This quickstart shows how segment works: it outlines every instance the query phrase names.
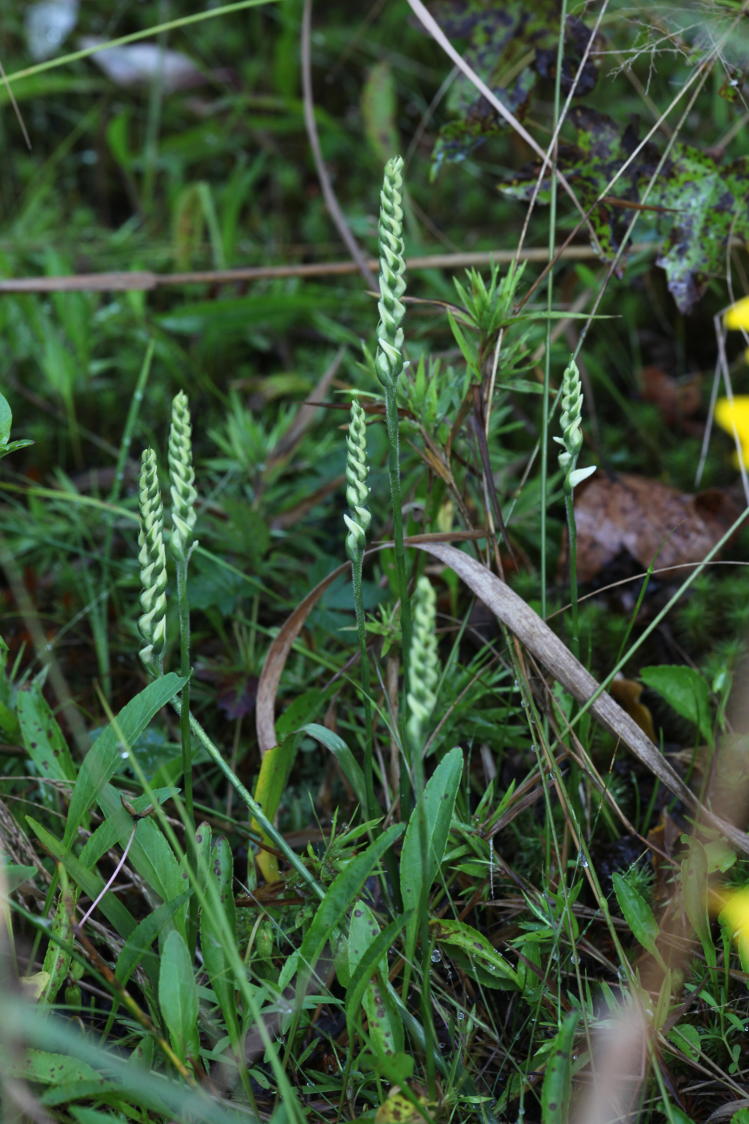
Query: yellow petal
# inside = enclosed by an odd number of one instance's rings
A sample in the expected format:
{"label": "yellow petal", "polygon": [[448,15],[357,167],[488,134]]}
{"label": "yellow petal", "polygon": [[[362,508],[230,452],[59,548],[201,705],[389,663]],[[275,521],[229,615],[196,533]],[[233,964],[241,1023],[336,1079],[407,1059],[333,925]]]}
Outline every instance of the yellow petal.
{"label": "yellow petal", "polygon": [[741,395],[732,399],[722,398],[717,401],[715,409],[715,419],[718,425],[732,436],[737,435],[741,446],[741,458],[745,467],[749,467],[749,396]]}
{"label": "yellow petal", "polygon": [[722,908],[719,914],[719,919],[727,925],[731,932],[731,937],[735,940],[742,968],[745,972],[749,970],[749,887],[745,887],[728,895],[723,899]]}
{"label": "yellow petal", "polygon": [[740,300],[728,308],[724,315],[724,326],[728,329],[749,329],[749,297],[745,297]]}
{"label": "yellow petal", "polygon": [[731,929],[734,936],[739,939],[749,939],[749,886],[728,895],[724,900],[719,916]]}

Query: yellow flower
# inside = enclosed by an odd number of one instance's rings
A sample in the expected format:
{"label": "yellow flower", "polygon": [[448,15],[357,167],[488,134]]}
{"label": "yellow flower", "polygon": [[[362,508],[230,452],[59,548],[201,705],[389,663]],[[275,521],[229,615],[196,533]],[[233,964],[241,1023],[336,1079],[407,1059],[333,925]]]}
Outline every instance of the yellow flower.
{"label": "yellow flower", "polygon": [[745,297],[740,300],[729,307],[724,315],[724,326],[728,329],[740,329],[749,330],[749,297]]}
{"label": "yellow flower", "polygon": [[[741,448],[741,459],[744,466],[749,468],[749,396],[741,395],[731,399],[723,398],[719,399],[715,408],[715,420],[722,428],[732,436],[737,437]],[[749,311],[749,298],[747,298],[747,308]]]}
{"label": "yellow flower", "polygon": [[719,920],[727,926],[736,941],[740,959],[745,972],[749,963],[749,886],[726,895],[720,895],[720,905]]}

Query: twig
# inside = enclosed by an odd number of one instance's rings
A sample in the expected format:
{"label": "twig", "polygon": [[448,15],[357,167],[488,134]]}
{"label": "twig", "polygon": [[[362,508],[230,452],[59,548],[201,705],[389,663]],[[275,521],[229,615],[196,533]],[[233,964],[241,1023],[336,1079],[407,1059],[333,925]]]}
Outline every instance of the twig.
{"label": "twig", "polygon": [[[122,271],[38,277],[8,278],[0,280],[0,293],[50,293],[60,291],[148,291],[166,287],[196,284],[219,286],[292,277],[304,278],[338,276],[355,273],[359,267],[354,261],[347,261],[289,264],[270,266],[240,267],[232,269],[177,272],[165,274],[148,271]],[[498,250],[423,255],[406,258],[407,270],[456,269],[516,261],[516,251]],[[555,260],[590,260],[600,256],[592,246],[572,245],[556,255]],[[536,247],[525,250],[520,256],[523,261],[548,263],[548,248]],[[631,252],[652,252],[658,248],[652,243],[638,243],[631,246]],[[378,268],[378,258],[367,258],[366,263],[370,270]]]}

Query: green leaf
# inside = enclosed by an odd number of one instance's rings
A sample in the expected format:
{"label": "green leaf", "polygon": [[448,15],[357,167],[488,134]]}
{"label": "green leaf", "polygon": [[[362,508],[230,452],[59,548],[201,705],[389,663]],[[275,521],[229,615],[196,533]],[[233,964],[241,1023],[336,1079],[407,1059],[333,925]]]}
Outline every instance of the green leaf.
{"label": "green leaf", "polygon": [[393,947],[397,936],[407,923],[409,915],[404,913],[381,931],[362,953],[351,973],[347,986],[345,1003],[348,1037],[352,1041],[356,1023],[361,1014],[362,999],[373,974],[381,967],[383,959],[389,949]]}
{"label": "green leaf", "polygon": [[34,444],[34,441],[29,439],[20,439],[12,441],[0,446],[0,459],[23,448],[27,447]]}
{"label": "green leaf", "polygon": [[[176,857],[158,824],[151,817],[138,820],[130,846],[128,861],[151,889],[166,903],[181,897],[188,886],[183,865]],[[119,792],[110,785],[105,785],[97,799],[106,823],[116,834],[117,844],[124,849],[130,840],[133,832],[133,817],[123,808]],[[185,936],[186,914],[183,909],[182,914],[175,914],[175,921]],[[89,853],[84,849],[81,853],[81,860]]]}
{"label": "green leaf", "polygon": [[191,959],[185,941],[174,928],[168,935],[163,945],[159,981],[159,1005],[172,1047],[179,1058],[184,1062],[199,1056],[198,1022],[199,1014],[198,992]]}
{"label": "green leaf", "polygon": [[0,393],[0,445],[7,445],[9,440],[12,423],[12,412],[9,404],[6,398]]}
{"label": "green leaf", "polygon": [[483,968],[482,983],[486,979],[485,974],[489,975],[494,986],[500,986],[502,981],[509,981],[514,984],[518,985],[518,976],[513,968],[482,933],[466,923],[449,919],[441,919],[430,922],[430,930],[438,944],[448,946],[452,952],[456,950],[464,955],[468,962],[467,969],[471,975],[472,962]]}
{"label": "green leaf", "polygon": [[211,845],[209,860],[202,875],[212,881],[222,911],[218,913],[212,901],[213,895],[208,896],[208,907],[201,910],[200,921],[200,943],[205,969],[224,1019],[233,1045],[239,1041],[240,1033],[235,995],[236,983],[231,961],[226,948],[227,939],[236,940],[236,916],[233,889],[233,861],[231,849],[227,840],[219,836]]}
{"label": "green leaf", "polygon": [[293,966],[300,962],[313,969],[328,942],[332,939],[334,932],[342,923],[353,901],[358,897],[365,882],[387,851],[403,832],[403,824],[392,824],[363,852],[352,859],[336,877],[328,888],[306,932],[296,958],[287,962],[287,970],[281,977],[284,982],[278,986],[286,986],[293,973]]}
{"label": "green leaf", "polygon": [[455,747],[444,756],[425,786],[423,795],[413,810],[405,833],[400,862],[400,883],[403,908],[413,912],[407,933],[406,954],[411,957],[415,946],[416,932],[421,922],[428,892],[438,872],[444,854],[463,766],[463,755],[460,747]]}
{"label": "green leaf", "polygon": [[40,873],[35,866],[8,863],[3,855],[2,868],[2,876],[5,881],[5,885],[9,893],[13,893],[18,887],[28,881],[32,881]]}
{"label": "green leaf", "polygon": [[656,946],[656,940],[659,929],[656,919],[649,905],[639,892],[628,880],[626,876],[618,872],[613,874],[612,881],[617,900],[623,916],[636,940],[662,964],[663,962]]}
{"label": "green leaf", "polygon": [[127,749],[143,732],[159,711],[178,694],[187,680],[172,672],[152,682],[124,706],[117,716],[102,732],[90,748],[81,765],[71,797],[64,838],[65,844],[70,846],[89,809],[102,788],[114,774],[123,754]]}
{"label": "green leaf", "polygon": [[69,892],[67,880],[51,919],[50,937],[46,950],[42,967],[47,979],[40,997],[46,1005],[53,1003],[60,989],[64,984],[70,970],[72,954],[71,952],[74,942],[69,912],[74,912],[77,893],[74,897]]}
{"label": "green leaf", "polygon": [[70,1105],[70,1111],[77,1124],[125,1124],[126,1118],[120,1113],[115,1114],[108,1112],[101,1111],[83,1106]]}
{"label": "green leaf", "polygon": [[[98,897],[105,883],[103,878],[78,858],[63,841],[56,839],[46,828],[28,815],[25,821],[39,839],[47,852],[56,860],[63,864],[71,878],[87,897],[93,900]],[[137,927],[135,919],[116,894],[107,893],[103,896],[96,907],[106,917],[121,936],[126,937]]]}
{"label": "green leaf", "polygon": [[370,67],[367,73],[361,97],[361,105],[364,133],[373,150],[383,164],[401,149],[396,121],[396,88],[391,65],[388,61],[383,59]]}
{"label": "green leaf", "polygon": [[[403,1024],[394,1008],[387,989],[388,981],[388,963],[385,948],[381,956],[372,966],[372,971],[362,994],[358,988],[359,1000],[367,1017],[371,1045],[376,1054],[393,1054],[403,1049],[404,1043]],[[359,900],[352,909],[347,945],[347,953],[350,978],[356,975],[357,970],[368,950],[377,940],[381,931],[376,916],[366,902]]]}
{"label": "green leaf", "polygon": [[17,692],[16,707],[24,747],[42,777],[49,779],[73,781],[77,774],[77,769],[59,725],[49,705],[43,695],[41,686],[37,680]]}
{"label": "green leaf", "polygon": [[345,742],[336,734],[320,724],[310,723],[301,727],[301,731],[314,738],[327,748],[337,760],[343,774],[353,790],[361,808],[366,808],[366,787],[363,771]]}
{"label": "green leaf", "polygon": [[[281,801],[292,765],[296,756],[297,741],[292,735],[266,751],[263,755],[254,794],[254,799],[268,820],[273,821]],[[277,858],[270,850],[261,849],[257,855],[257,864],[266,881],[270,883],[280,880],[280,875]],[[250,828],[260,836],[262,841],[272,845],[272,841],[263,829],[257,819],[253,816],[250,821]]]}
{"label": "green leaf", "polygon": [[152,949],[153,942],[167,929],[172,928],[172,920],[175,913],[189,898],[189,892],[185,891],[182,896],[157,906],[141,920],[127,938],[117,959],[115,973],[121,984],[125,986],[136,968],[142,967],[153,983],[157,982],[158,959]]}
{"label": "green leaf", "polygon": [[668,1035],[669,1040],[692,1062],[698,1062],[702,1051],[700,1031],[696,1024],[682,1023],[672,1028]]}
{"label": "green leaf", "polygon": [[712,741],[712,724],[710,720],[709,693],[707,684],[697,669],[680,665],[661,665],[642,668],[639,676],[645,685],[660,694],[679,715],[695,725],[704,741],[708,742]]}
{"label": "green leaf", "polygon": [[[23,1055],[19,1054],[18,1061],[23,1060],[23,1076],[30,1082],[54,1085],[63,1085],[72,1081],[87,1080],[98,1080],[99,1076],[93,1068],[84,1061],[63,1054],[34,1049],[28,1049]],[[5,1057],[3,1063],[5,1074],[18,1072],[13,1057]]]}
{"label": "green leaf", "polygon": [[574,1035],[579,1016],[577,1011],[571,1011],[566,1015],[558,1032],[552,1043],[550,1056],[546,1066],[542,1088],[542,1124],[568,1124],[572,1074],[571,1057]]}

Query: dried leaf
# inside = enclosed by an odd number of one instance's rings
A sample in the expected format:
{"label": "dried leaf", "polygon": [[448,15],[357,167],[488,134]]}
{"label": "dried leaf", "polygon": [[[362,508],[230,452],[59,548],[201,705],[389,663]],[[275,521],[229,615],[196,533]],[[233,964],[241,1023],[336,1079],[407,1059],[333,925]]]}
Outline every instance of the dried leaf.
{"label": "dried leaf", "polygon": [[656,406],[664,422],[670,427],[677,427],[691,432],[694,428],[685,423],[697,412],[701,404],[701,375],[694,374],[678,379],[668,375],[657,366],[647,366],[639,373],[643,399]]}
{"label": "dried leaf", "polygon": [[650,709],[640,701],[644,688],[642,684],[618,675],[611,684],[610,690],[613,698],[635,721],[652,741],[656,741],[656,734]]}
{"label": "dried leaf", "polygon": [[702,561],[740,514],[740,507],[729,492],[713,489],[690,495],[655,480],[630,474],[608,477],[603,473],[599,473],[575,493],[575,518],[577,530],[577,570],[579,581],[589,582],[622,551],[627,552],[645,571],[652,563],[661,571],[675,566]]}

